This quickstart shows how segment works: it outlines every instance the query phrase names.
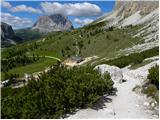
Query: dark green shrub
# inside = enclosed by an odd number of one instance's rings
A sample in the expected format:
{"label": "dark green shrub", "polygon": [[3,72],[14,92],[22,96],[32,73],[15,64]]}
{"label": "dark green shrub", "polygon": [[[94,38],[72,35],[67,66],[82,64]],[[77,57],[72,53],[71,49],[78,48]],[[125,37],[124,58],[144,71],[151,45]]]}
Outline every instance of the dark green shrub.
{"label": "dark green shrub", "polygon": [[131,58],[133,58],[133,63],[135,64],[139,64],[143,62],[143,57],[142,57],[139,55],[135,55]]}
{"label": "dark green shrub", "polygon": [[159,54],[159,49],[160,48],[156,47],[139,53],[133,53],[129,55],[120,57],[115,59],[106,61],[99,63],[100,64],[106,64],[113,65],[117,66],[121,68],[131,64],[137,64],[141,63],[144,59],[155,56]]}
{"label": "dark green shrub", "polygon": [[119,41],[116,37],[116,39],[114,39],[114,42],[118,42]]}
{"label": "dark green shrub", "polygon": [[113,27],[109,27],[108,31],[109,29],[109,31],[113,31]]}
{"label": "dark green shrub", "polygon": [[7,87],[5,88],[1,88],[1,99],[2,99],[8,96],[14,96],[18,90],[19,89],[12,89],[11,87]]}
{"label": "dark green shrub", "polygon": [[150,69],[149,68],[149,73],[147,77],[150,81],[152,84],[156,85],[156,86],[159,90],[159,66],[157,65],[155,66]]}
{"label": "dark green shrub", "polygon": [[157,91],[157,87],[153,84],[149,84],[145,90],[144,91],[145,94],[147,94],[147,96],[155,96],[155,95]]}
{"label": "dark green shrub", "polygon": [[113,82],[111,79],[109,74],[105,74],[102,78],[99,72],[92,69],[94,68],[90,67],[77,67],[69,69],[62,67],[54,66],[46,73],[40,75],[38,80],[33,80],[29,81],[27,85],[19,89],[15,95],[2,98],[2,104],[1,117],[4,118],[55,118],[64,117],[66,113],[67,114],[72,112],[77,108],[91,107],[99,98],[101,96],[105,94],[111,94],[114,89],[113,88]]}

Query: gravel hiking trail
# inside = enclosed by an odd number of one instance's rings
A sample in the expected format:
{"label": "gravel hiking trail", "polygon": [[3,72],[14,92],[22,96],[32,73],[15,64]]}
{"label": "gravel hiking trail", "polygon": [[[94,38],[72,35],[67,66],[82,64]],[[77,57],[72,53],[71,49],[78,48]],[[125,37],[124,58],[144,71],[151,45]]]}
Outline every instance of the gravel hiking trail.
{"label": "gravel hiking trail", "polygon": [[111,96],[104,95],[100,101],[96,104],[94,108],[92,108],[82,109],[76,112],[75,114],[69,115],[68,119],[70,119],[75,118],[73,119],[80,118],[105,118],[149,118],[158,118],[158,114],[155,113],[155,111],[149,109],[149,104],[148,100],[144,94],[139,94],[133,91],[133,88],[137,85],[142,85],[142,84],[147,77],[148,71],[148,69],[157,64],[159,60],[156,60],[147,65],[146,65],[135,70],[130,70],[129,67],[122,68],[123,74],[123,78],[127,81],[122,83],[121,83],[114,81],[115,83],[114,85],[118,90],[116,94],[117,95]]}

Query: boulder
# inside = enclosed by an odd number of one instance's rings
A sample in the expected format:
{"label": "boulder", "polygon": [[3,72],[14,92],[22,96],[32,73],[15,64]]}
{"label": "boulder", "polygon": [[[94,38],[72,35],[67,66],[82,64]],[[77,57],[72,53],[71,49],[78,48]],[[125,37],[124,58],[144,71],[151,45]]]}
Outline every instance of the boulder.
{"label": "boulder", "polygon": [[106,73],[107,72],[110,74],[111,78],[113,81],[117,81],[122,82],[123,78],[123,73],[121,69],[115,66],[105,65],[107,64],[101,64],[103,65],[99,65],[94,68],[95,69],[99,71],[102,75]]}

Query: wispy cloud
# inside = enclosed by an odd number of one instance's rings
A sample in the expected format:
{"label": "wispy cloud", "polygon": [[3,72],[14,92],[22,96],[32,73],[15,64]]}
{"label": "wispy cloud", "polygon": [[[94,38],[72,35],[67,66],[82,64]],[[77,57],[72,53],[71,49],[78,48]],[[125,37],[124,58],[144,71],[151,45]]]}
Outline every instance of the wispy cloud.
{"label": "wispy cloud", "polygon": [[75,23],[81,26],[87,25],[88,24],[94,21],[93,19],[88,19],[88,18],[81,20],[83,19],[75,18],[74,21]]}
{"label": "wispy cloud", "polygon": [[14,7],[13,7],[9,10],[12,12],[23,12],[36,13],[41,14],[43,12],[39,9],[37,9],[30,7],[29,7],[25,5],[19,5]]}
{"label": "wispy cloud", "polygon": [[73,16],[96,16],[101,14],[101,8],[98,6],[97,5],[86,2],[82,3],[64,3],[64,4],[57,2],[43,2],[39,5],[41,5],[43,11],[48,14],[62,14],[68,16],[68,15]]}
{"label": "wispy cloud", "polygon": [[11,8],[12,6],[9,2],[3,1],[1,2],[2,6],[2,7],[7,8]]}
{"label": "wispy cloud", "polygon": [[1,21],[9,24],[14,28],[16,28],[29,27],[32,23],[32,21],[28,18],[22,18],[15,16],[14,16],[9,13],[1,13]]}

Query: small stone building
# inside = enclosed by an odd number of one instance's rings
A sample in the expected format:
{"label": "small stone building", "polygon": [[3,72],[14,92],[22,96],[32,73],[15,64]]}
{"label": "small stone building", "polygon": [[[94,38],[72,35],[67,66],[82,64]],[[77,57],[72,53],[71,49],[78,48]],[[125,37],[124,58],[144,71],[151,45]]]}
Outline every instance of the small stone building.
{"label": "small stone building", "polygon": [[63,62],[64,65],[73,66],[83,61],[84,59],[82,57],[78,56],[73,56],[69,58],[68,58],[65,60]]}

